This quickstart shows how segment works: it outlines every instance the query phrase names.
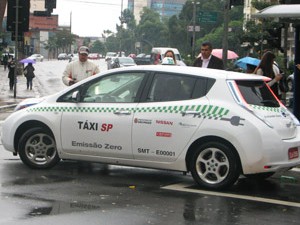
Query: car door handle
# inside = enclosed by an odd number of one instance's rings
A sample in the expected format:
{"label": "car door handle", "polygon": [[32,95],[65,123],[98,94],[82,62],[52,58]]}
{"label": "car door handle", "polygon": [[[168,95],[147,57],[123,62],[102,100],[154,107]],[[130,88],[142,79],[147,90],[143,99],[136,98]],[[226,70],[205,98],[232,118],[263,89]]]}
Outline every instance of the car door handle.
{"label": "car door handle", "polygon": [[199,116],[200,114],[200,112],[196,111],[183,111],[181,112],[182,116],[190,115]]}
{"label": "car door handle", "polygon": [[119,111],[114,111],[114,114],[119,115],[130,115],[131,113],[131,111],[125,110],[117,110]]}

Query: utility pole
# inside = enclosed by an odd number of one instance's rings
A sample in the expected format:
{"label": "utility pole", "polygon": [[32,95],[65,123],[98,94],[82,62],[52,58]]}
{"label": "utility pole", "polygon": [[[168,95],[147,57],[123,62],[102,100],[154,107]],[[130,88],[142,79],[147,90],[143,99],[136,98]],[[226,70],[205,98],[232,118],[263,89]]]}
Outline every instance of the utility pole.
{"label": "utility pole", "polygon": [[195,27],[196,23],[196,3],[194,0],[193,5],[193,28],[192,43],[192,57],[193,61],[195,57],[195,31],[196,25]]}
{"label": "utility pole", "polygon": [[225,2],[224,11],[224,28],[223,32],[222,47],[223,51],[222,58],[225,70],[227,67],[227,59],[228,53],[227,55],[228,49],[228,32],[229,14],[230,4],[230,0],[226,0]]}
{"label": "utility pole", "polygon": [[17,74],[19,58],[18,55],[18,45],[19,45],[18,41],[18,37],[19,33],[18,34],[19,17],[19,0],[16,0],[15,11],[16,15],[15,20],[15,61],[14,78],[14,98],[16,98],[16,94],[17,84],[16,86],[17,80]]}

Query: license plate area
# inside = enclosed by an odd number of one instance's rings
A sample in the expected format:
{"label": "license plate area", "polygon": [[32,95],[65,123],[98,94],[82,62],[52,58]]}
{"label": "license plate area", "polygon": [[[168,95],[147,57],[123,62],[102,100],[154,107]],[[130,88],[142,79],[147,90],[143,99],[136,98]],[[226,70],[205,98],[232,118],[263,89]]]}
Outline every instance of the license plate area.
{"label": "license plate area", "polygon": [[288,156],[290,160],[293,159],[300,157],[299,156],[299,152],[297,147],[293,148],[290,148],[288,151]]}

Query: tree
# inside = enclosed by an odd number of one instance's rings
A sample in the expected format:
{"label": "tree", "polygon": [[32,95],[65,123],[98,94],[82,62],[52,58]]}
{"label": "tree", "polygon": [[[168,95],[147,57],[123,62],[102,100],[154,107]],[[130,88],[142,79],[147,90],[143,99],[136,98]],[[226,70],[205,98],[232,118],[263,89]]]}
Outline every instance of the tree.
{"label": "tree", "polygon": [[75,39],[76,35],[72,34],[71,34],[69,30],[63,29],[65,30],[59,31],[55,34],[56,39],[57,53],[70,53],[71,46],[75,41]]}
{"label": "tree", "polygon": [[[281,27],[283,26],[281,23],[273,21],[272,19],[264,19],[266,18],[258,20],[260,21],[258,22],[255,20],[250,20],[245,23],[245,30],[241,37],[242,42],[246,42],[249,43],[249,47],[253,50],[255,56],[261,56],[265,49],[270,49],[274,50],[275,49],[282,50],[281,46]],[[276,3],[261,2],[257,0],[254,0],[252,3],[255,8],[259,10],[270,6]]]}
{"label": "tree", "polygon": [[49,37],[48,41],[45,45],[45,49],[48,50],[48,59],[55,58],[56,58],[57,54],[57,40],[55,36],[50,36],[52,37]]}
{"label": "tree", "polygon": [[142,43],[142,47],[140,50],[144,52],[150,52],[150,51],[153,46],[157,46],[159,45],[164,46],[168,46],[168,39],[166,35],[168,33],[167,26],[161,22],[159,14],[153,10],[148,8],[144,7],[141,16],[140,22],[137,28],[137,40],[141,42]]}
{"label": "tree", "polygon": [[90,49],[91,52],[101,53],[104,54],[105,50],[105,45],[101,42],[98,40],[96,40],[92,45]]}

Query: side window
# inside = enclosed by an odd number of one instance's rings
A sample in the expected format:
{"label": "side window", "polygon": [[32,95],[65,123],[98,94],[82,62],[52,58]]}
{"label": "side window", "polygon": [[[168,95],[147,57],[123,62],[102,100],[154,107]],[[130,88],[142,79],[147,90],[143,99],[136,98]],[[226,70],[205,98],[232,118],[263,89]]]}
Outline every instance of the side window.
{"label": "side window", "polygon": [[187,76],[176,75],[162,74],[158,74],[154,76],[154,77],[147,100],[149,102],[157,102],[170,101],[187,100],[192,98],[194,87],[196,82],[196,78]]}
{"label": "side window", "polygon": [[75,92],[80,92],[80,102],[110,103],[129,103],[134,102],[136,96],[139,88],[143,79],[146,75],[143,73],[122,73],[120,74],[114,74],[98,78],[100,79],[95,79],[76,88],[66,94],[58,99],[58,102],[72,102],[76,101],[72,97]]}
{"label": "side window", "polygon": [[100,79],[86,87],[82,97],[82,102],[111,103],[115,102],[120,103],[129,103],[134,102],[137,92],[144,77],[144,73],[122,73],[120,74],[115,74],[104,77]]}

